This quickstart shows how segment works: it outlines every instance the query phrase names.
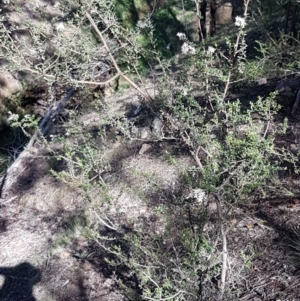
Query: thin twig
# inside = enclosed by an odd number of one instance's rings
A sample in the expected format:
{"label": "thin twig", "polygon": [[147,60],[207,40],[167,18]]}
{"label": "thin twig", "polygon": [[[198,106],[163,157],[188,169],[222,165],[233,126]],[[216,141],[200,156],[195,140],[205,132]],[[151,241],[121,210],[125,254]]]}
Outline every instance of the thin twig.
{"label": "thin twig", "polygon": [[227,243],[226,234],[223,227],[223,219],[221,206],[220,202],[220,198],[218,194],[215,195],[215,196],[220,224],[220,230],[222,238],[222,261],[221,280],[221,285],[220,292],[218,298],[219,301],[222,301],[226,283],[227,263],[228,252],[227,249]]}
{"label": "thin twig", "polygon": [[270,121],[268,121],[266,128],[264,133],[263,138],[265,138],[267,134],[269,129]]}
{"label": "thin twig", "polygon": [[94,209],[93,211],[94,213],[101,223],[103,224],[108,228],[112,230],[117,231],[117,229],[110,225],[101,218],[95,211]]}
{"label": "thin twig", "polygon": [[[192,149],[190,149],[190,153],[195,160],[199,168],[202,170],[204,169],[202,164],[198,156],[199,150],[200,150],[200,146],[199,146],[196,151],[195,153]],[[189,139],[184,136],[184,133],[180,133],[182,134],[180,135],[182,140],[183,140],[187,147],[191,148],[191,147],[190,143],[191,144],[188,140]],[[187,136],[189,135],[185,132],[185,133]]]}
{"label": "thin twig", "polygon": [[126,76],[124,72],[121,71],[114,57],[113,56],[111,51],[109,47],[106,42],[105,38],[104,37],[98,28],[95,22],[88,12],[86,12],[86,15],[91,24],[96,32],[100,38],[106,50],[107,51],[112,63],[117,71],[117,75],[118,74],[121,76],[135,89],[148,101],[151,102],[152,100],[152,98],[144,91],[137,86],[130,78]]}

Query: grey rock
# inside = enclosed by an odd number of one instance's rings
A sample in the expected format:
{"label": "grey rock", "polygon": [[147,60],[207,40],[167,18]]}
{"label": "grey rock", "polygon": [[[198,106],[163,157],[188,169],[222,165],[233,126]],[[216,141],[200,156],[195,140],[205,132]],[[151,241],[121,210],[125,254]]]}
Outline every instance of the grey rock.
{"label": "grey rock", "polygon": [[150,134],[149,136],[150,129],[148,128],[142,128],[140,134],[141,139],[145,139],[149,138]]}
{"label": "grey rock", "polygon": [[162,136],[163,134],[162,127],[163,129],[163,123],[160,118],[156,117],[155,117],[152,123],[152,130],[154,134],[158,136]]}
{"label": "grey rock", "polygon": [[142,146],[139,152],[139,155],[142,155],[152,148],[152,145],[144,143],[143,145],[142,143]]}

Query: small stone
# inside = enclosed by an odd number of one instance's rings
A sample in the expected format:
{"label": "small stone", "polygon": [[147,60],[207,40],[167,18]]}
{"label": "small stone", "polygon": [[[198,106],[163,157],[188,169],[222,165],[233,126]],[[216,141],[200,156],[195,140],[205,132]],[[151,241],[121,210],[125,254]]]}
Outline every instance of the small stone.
{"label": "small stone", "polygon": [[153,147],[149,144],[144,143],[141,148],[139,152],[139,155],[142,155],[152,148]]}
{"label": "small stone", "polygon": [[290,148],[293,154],[297,155],[300,150],[300,149],[296,144],[292,144],[291,143]]}
{"label": "small stone", "polygon": [[265,78],[258,78],[258,84],[261,85],[267,84],[267,79]]}
{"label": "small stone", "polygon": [[163,123],[158,117],[155,117],[152,123],[153,133],[156,135],[162,135],[162,131]]}
{"label": "small stone", "polygon": [[71,254],[67,251],[61,251],[59,255],[58,255],[60,259],[66,260],[67,259],[71,257]]}
{"label": "small stone", "polygon": [[141,139],[145,139],[148,138],[149,134],[146,128],[143,128],[141,131],[141,135],[140,133]]}

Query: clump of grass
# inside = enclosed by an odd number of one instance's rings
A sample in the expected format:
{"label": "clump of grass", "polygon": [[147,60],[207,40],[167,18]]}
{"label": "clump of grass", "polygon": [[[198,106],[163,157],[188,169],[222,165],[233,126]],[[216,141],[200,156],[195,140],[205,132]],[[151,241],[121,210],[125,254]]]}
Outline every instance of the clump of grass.
{"label": "clump of grass", "polygon": [[291,250],[291,254],[294,260],[295,265],[299,267],[300,266],[299,262],[300,254],[300,229],[293,229],[292,232],[291,236],[287,238],[288,242],[288,246],[289,246]]}

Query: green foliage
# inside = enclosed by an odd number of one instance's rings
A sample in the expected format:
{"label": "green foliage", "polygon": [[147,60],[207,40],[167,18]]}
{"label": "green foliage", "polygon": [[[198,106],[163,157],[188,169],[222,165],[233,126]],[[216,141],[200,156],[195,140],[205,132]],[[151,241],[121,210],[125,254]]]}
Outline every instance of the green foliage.
{"label": "green foliage", "polygon": [[[131,272],[139,279],[139,286],[142,292],[142,298],[154,298],[158,299],[169,298],[173,300],[182,300],[183,297],[187,300],[194,300],[197,295],[198,286],[197,285],[198,278],[199,254],[204,257],[211,252],[212,247],[206,239],[201,237],[201,230],[205,220],[204,212],[202,208],[193,203],[187,207],[183,207],[179,205],[175,207],[166,207],[162,214],[156,211],[156,218],[165,220],[164,228],[156,231],[149,231],[145,225],[138,223],[134,232],[128,232],[122,236],[121,240],[110,242],[106,240],[97,240],[103,249],[108,250],[116,256],[108,261],[110,266],[118,266],[122,265],[124,269],[129,268]],[[186,215],[189,210],[193,210],[192,216],[196,219],[198,216],[198,224],[193,225],[193,227],[183,227],[184,219],[182,223],[178,220],[170,218],[170,212],[178,212],[178,218],[182,214]],[[127,286],[126,279],[119,278],[119,283],[131,300],[136,300],[138,294],[132,288]],[[126,246],[126,250],[130,252],[128,258],[124,253],[124,245]],[[209,264],[202,262],[203,269]]]}
{"label": "green foliage", "polygon": [[[240,77],[241,72],[246,79],[254,76],[249,64],[247,63],[245,51],[246,47],[243,34],[238,34],[239,39],[237,43],[228,40],[227,44],[229,48],[228,52],[230,58],[236,56],[236,62],[233,69],[226,61],[220,61],[219,51],[215,49],[211,51],[197,51],[196,55],[190,55],[185,59],[185,63],[181,68],[175,82],[170,88],[171,93],[162,88],[160,96],[165,99],[163,110],[167,112],[166,119],[175,124],[186,144],[196,154],[197,149],[203,153],[200,159],[202,163],[201,172],[202,176],[200,187],[209,193],[217,193],[223,195],[224,199],[231,202],[245,199],[252,192],[266,183],[280,168],[273,159],[276,153],[274,141],[276,130],[274,130],[275,117],[280,107],[276,102],[276,93],[271,93],[266,99],[259,96],[257,100],[249,98],[250,108],[243,106],[239,100],[226,101],[222,90],[226,81],[231,78]],[[191,76],[196,83],[200,92],[196,98],[192,95]],[[221,64],[222,70],[211,63],[212,57]],[[236,50],[235,45],[239,45],[240,49]],[[273,130],[269,131],[272,124]],[[229,76],[223,76],[228,72]]]}
{"label": "green foliage", "polygon": [[33,133],[33,131],[37,129],[39,118],[36,118],[34,115],[30,114],[26,114],[23,116],[17,115],[19,114],[14,114],[10,112],[7,113],[9,113],[9,117],[8,119],[10,122],[10,126],[13,128],[20,128],[27,137],[31,137],[30,132]]}
{"label": "green foliage", "polygon": [[102,125],[102,131],[99,131],[98,135],[99,135],[98,141],[95,141],[91,135],[83,131],[83,126],[75,119],[73,119],[71,127],[69,127],[66,133],[67,139],[63,137],[56,137],[57,141],[63,142],[63,154],[57,154],[57,159],[65,163],[67,168],[65,170],[58,172],[52,170],[52,173],[64,182],[73,187],[78,187],[88,192],[94,182],[103,182],[102,177],[103,173],[110,170],[110,167],[104,156],[106,149],[105,147],[101,146],[101,142],[105,139],[105,125]]}
{"label": "green foliage", "polygon": [[[132,1],[124,0],[122,1],[116,1],[114,8],[117,16],[122,22],[123,26],[126,28],[133,29],[140,22],[144,22],[151,15],[154,30],[152,31],[153,39],[156,43],[155,48],[161,57],[166,58],[170,58],[172,54],[176,53],[178,50],[178,41],[176,37],[177,32],[184,32],[184,28],[183,23],[178,20],[176,9],[174,1],[167,1],[161,4],[142,1]],[[146,33],[142,33],[140,40],[145,48],[149,47],[153,47],[153,45]],[[140,62],[148,64],[154,56],[148,56],[145,61]],[[166,49],[169,42],[172,49]]]}

